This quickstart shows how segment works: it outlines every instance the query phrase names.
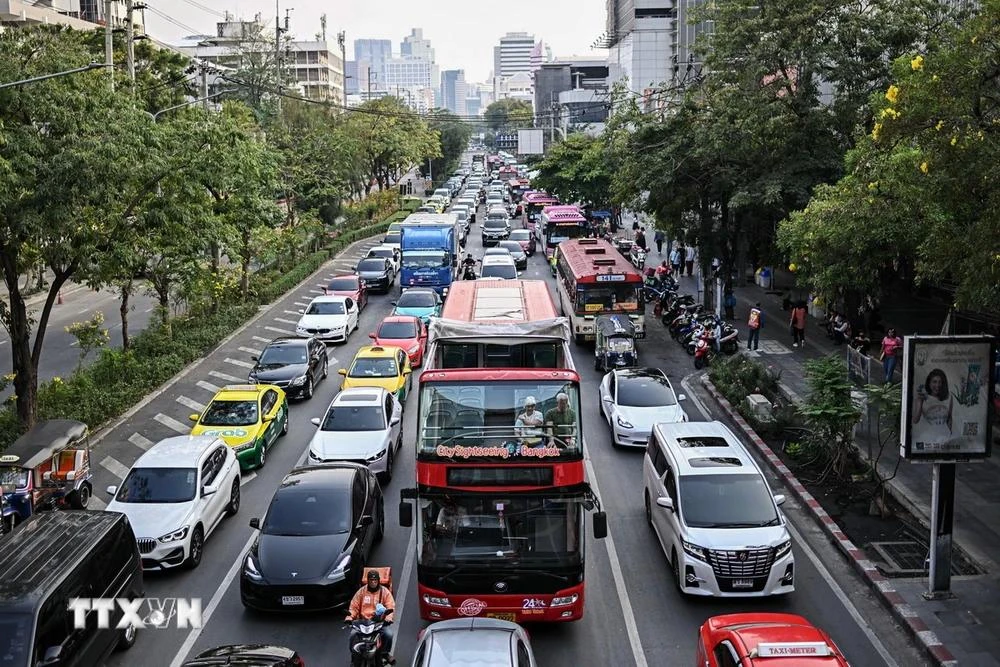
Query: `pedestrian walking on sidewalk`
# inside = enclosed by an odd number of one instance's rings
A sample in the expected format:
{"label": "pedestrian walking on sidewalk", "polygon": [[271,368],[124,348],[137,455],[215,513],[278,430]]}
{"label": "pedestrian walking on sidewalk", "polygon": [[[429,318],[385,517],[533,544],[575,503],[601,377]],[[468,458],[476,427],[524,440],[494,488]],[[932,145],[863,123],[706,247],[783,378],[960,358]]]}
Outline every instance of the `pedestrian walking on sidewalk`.
{"label": "pedestrian walking on sidewalk", "polygon": [[725,292],[724,299],[725,319],[730,320],[735,318],[734,312],[736,301],[734,294],[731,288],[727,288]]}
{"label": "pedestrian walking on sidewalk", "polygon": [[656,245],[657,249],[658,255],[662,255],[662,247],[665,240],[665,235],[663,231],[657,228],[654,235],[654,241]]}
{"label": "pedestrian walking on sidewalk", "polygon": [[681,264],[680,252],[679,248],[676,246],[671,250],[669,260],[674,274],[679,278],[681,274],[680,270]]}
{"label": "pedestrian walking on sidewalk", "polygon": [[762,324],[762,317],[761,304],[758,302],[751,308],[748,319],[748,337],[747,350],[757,350],[759,346],[759,335]]}
{"label": "pedestrian walking on sidewalk", "polygon": [[804,302],[800,301],[792,308],[790,323],[793,339],[793,348],[798,347],[801,343],[804,348],[804,338],[807,312],[806,307]]}
{"label": "pedestrian walking on sidewalk", "polygon": [[685,250],[684,259],[686,267],[686,272],[688,277],[693,276],[693,268],[696,261],[696,251],[695,247],[688,245]]}
{"label": "pedestrian walking on sidewalk", "polygon": [[895,328],[889,328],[881,344],[882,349],[880,359],[883,363],[884,377],[884,383],[891,383],[897,363],[898,355],[902,355],[903,339],[897,335]]}

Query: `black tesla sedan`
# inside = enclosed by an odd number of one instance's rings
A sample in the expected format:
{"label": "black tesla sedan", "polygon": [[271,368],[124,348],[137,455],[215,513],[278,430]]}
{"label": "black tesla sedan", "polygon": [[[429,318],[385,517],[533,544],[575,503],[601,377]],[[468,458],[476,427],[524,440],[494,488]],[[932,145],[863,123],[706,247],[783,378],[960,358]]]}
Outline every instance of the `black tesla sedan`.
{"label": "black tesla sedan", "polygon": [[317,338],[309,338],[279,337],[269,342],[260,355],[251,357],[255,364],[248,374],[249,383],[274,385],[282,388],[291,397],[311,398],[314,392],[315,385],[328,376],[329,359],[326,345]]}
{"label": "black tesla sedan", "polygon": [[241,600],[244,606],[255,609],[295,611],[339,608],[347,605],[362,582],[364,568],[375,543],[382,539],[384,531],[384,502],[381,489],[375,476],[366,466],[350,463],[330,463],[325,465],[300,467],[291,471],[280,484],[263,519],[252,518],[249,525],[261,532],[244,561],[240,581]]}
{"label": "black tesla sedan", "polygon": [[305,667],[305,662],[296,651],[279,646],[256,644],[221,646],[201,652],[194,658],[185,662],[183,667],[218,667],[239,665],[241,667]]}
{"label": "black tesla sedan", "polygon": [[372,257],[361,260],[355,270],[362,280],[364,280],[369,290],[378,290],[388,293],[394,282],[394,270],[391,263],[388,259],[376,257]]}

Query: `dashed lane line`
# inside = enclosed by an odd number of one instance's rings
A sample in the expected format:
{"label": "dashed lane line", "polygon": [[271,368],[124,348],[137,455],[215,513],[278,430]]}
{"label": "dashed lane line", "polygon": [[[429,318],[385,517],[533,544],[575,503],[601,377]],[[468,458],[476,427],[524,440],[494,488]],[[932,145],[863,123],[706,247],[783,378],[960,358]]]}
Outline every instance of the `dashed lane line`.
{"label": "dashed lane line", "polygon": [[205,411],[206,405],[188,398],[182,395],[176,398],[177,402],[186,407],[199,413],[199,414]]}
{"label": "dashed lane line", "polygon": [[173,418],[158,412],[154,417],[154,420],[179,434],[189,434],[191,430],[191,427]]}
{"label": "dashed lane line", "polygon": [[220,392],[221,388],[211,383],[205,381],[199,380],[196,384],[198,387],[214,394]]}
{"label": "dashed lane line", "polygon": [[214,371],[209,371],[209,376],[222,380],[226,382],[231,383],[241,384],[246,382],[246,378],[241,378],[221,372],[212,370]]}
{"label": "dashed lane line", "polygon": [[241,487],[257,477],[257,472],[250,472],[247,474],[241,476],[241,482],[240,480]]}
{"label": "dashed lane line", "polygon": [[266,330],[289,336],[296,336],[297,334],[293,331],[288,330],[269,326],[262,327]]}
{"label": "dashed lane line", "polygon": [[224,361],[232,365],[244,368],[251,369],[254,367],[254,364],[241,360],[229,358],[225,358]]}
{"label": "dashed lane line", "polygon": [[128,474],[129,468],[115,459],[109,456],[108,456],[100,461],[100,465],[117,479],[123,479]]}
{"label": "dashed lane line", "polygon": [[143,450],[148,450],[154,443],[153,441],[138,433],[134,433],[127,438],[129,442]]}

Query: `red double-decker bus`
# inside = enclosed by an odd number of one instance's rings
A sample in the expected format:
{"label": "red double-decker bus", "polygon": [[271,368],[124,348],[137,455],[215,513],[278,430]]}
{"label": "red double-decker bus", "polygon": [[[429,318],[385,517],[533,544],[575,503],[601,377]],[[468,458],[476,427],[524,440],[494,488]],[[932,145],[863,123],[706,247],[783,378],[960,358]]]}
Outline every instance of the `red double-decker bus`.
{"label": "red double-decker bus", "polygon": [[585,480],[580,412],[580,379],[571,362],[568,321],[558,316],[544,281],[465,281],[453,284],[440,319],[432,320],[425,366],[419,378],[416,487],[401,491],[400,524],[406,527],[416,524],[418,596],[421,616],[425,621],[480,615],[514,621],[574,621],[582,617],[584,608],[585,512],[593,510],[594,538],[606,537],[608,523],[595,494]]}
{"label": "red double-decker bus", "polygon": [[572,239],[560,243],[556,254],[557,292],[562,311],[570,320],[575,340],[579,343],[595,338],[595,318],[602,314],[627,315],[635,327],[637,339],[644,337],[643,275],[636,267],[623,257],[611,243],[602,239]]}

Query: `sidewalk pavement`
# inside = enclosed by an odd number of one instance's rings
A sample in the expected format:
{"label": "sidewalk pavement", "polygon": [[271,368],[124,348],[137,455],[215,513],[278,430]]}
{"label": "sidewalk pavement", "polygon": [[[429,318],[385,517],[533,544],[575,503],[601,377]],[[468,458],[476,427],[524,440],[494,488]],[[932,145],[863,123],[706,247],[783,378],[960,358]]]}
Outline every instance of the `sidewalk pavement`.
{"label": "sidewalk pavement", "polygon": [[[961,665],[1000,665],[1000,633],[995,632],[1000,622],[1000,567],[995,559],[1000,549],[1000,460],[992,458],[983,462],[957,465],[954,541],[986,574],[952,578],[953,599],[927,602],[922,595],[928,588],[927,578],[891,579],[892,586],[902,599],[888,599],[887,604],[905,607],[903,614],[914,614],[950,651]],[[781,373],[781,387],[791,400],[798,402],[809,393],[803,361],[833,354],[846,355],[846,346],[836,346],[817,319],[810,316],[807,324],[805,345],[793,349],[789,323],[790,313],[782,309],[782,295],[769,293],[756,285],[736,286],[736,323],[741,335],[741,344],[746,344],[746,320],[750,307],[759,301],[763,315],[759,351],[749,353]],[[926,526],[930,524],[931,466],[902,461],[895,479],[888,483],[890,494]],[[883,317],[888,326],[896,326],[902,335],[918,333],[940,333],[939,319],[905,317],[913,310],[901,307],[897,314],[886,308]],[[879,467],[890,475],[897,462],[898,448],[887,447]],[[695,278],[682,278],[681,289],[691,293],[696,290]],[[873,341],[873,350],[878,350],[880,341]]]}

